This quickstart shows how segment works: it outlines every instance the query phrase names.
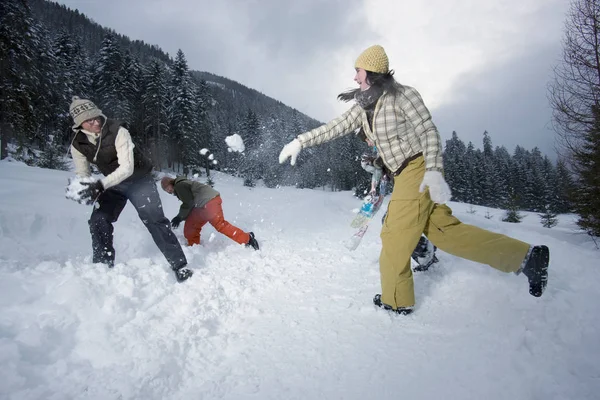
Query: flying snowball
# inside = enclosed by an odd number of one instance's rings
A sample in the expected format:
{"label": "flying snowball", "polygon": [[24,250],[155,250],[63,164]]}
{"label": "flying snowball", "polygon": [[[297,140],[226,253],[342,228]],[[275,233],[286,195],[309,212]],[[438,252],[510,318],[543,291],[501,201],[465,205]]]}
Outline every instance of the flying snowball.
{"label": "flying snowball", "polygon": [[238,135],[240,134],[234,134],[225,138],[225,141],[228,146],[228,151],[238,152],[243,153],[245,149],[245,144],[244,146],[243,139]]}

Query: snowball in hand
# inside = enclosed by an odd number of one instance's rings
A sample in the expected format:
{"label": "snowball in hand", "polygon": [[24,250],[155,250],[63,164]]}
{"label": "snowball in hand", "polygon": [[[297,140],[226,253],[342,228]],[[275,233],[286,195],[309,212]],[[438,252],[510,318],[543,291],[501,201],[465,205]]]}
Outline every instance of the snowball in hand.
{"label": "snowball in hand", "polygon": [[87,177],[83,178],[76,177],[68,179],[68,184],[65,190],[65,197],[69,199],[73,200],[81,204],[86,204],[81,198],[80,192],[88,187],[87,185],[83,185],[83,182],[91,183],[96,181],[97,179],[91,177]]}

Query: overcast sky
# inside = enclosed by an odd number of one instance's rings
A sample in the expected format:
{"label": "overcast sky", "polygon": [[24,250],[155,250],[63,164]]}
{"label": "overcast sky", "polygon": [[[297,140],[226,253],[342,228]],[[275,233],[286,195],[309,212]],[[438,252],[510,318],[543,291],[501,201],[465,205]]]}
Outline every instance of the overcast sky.
{"label": "overcast sky", "polygon": [[355,59],[368,45],[379,44],[385,48],[397,80],[420,91],[445,142],[454,129],[464,142],[471,141],[481,149],[483,130],[489,131],[494,145],[505,145],[511,153],[518,144],[530,149],[536,146],[554,159],[554,134],[551,128],[551,111],[546,96],[547,83],[552,79],[552,68],[559,60],[568,0],[427,0],[305,0],[293,1],[271,0],[62,0],[58,2],[84,13],[98,23],[134,39],[157,45],[173,57],[179,48],[185,53],[190,69],[210,72],[242,83],[324,122],[336,117],[350,106],[335,99],[338,93],[357,86],[353,81]]}

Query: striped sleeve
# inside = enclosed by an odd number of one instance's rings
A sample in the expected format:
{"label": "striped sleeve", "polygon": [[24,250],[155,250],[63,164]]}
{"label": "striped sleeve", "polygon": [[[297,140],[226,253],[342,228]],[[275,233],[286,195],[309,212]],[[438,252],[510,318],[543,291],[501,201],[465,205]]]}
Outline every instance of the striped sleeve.
{"label": "striped sleeve", "polygon": [[310,147],[328,142],[336,138],[343,136],[356,130],[362,125],[361,112],[361,108],[356,104],[339,117],[322,126],[305,133],[298,135],[297,139],[301,142],[303,148]]}
{"label": "striped sleeve", "polygon": [[404,110],[406,118],[409,121],[421,143],[423,150],[426,170],[434,170],[443,172],[443,164],[441,138],[437,129],[432,120],[430,113],[417,90],[411,87],[406,87],[405,93],[407,102]]}

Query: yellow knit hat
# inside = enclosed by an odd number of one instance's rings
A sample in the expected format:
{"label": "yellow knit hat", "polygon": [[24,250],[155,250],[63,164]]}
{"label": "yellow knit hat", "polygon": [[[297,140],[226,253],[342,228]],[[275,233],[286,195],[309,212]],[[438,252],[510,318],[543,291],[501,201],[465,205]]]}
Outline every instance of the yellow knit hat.
{"label": "yellow knit hat", "polygon": [[384,74],[389,72],[389,61],[387,56],[382,46],[378,45],[373,45],[361,53],[357,59],[355,64],[355,68],[361,68],[367,71]]}

